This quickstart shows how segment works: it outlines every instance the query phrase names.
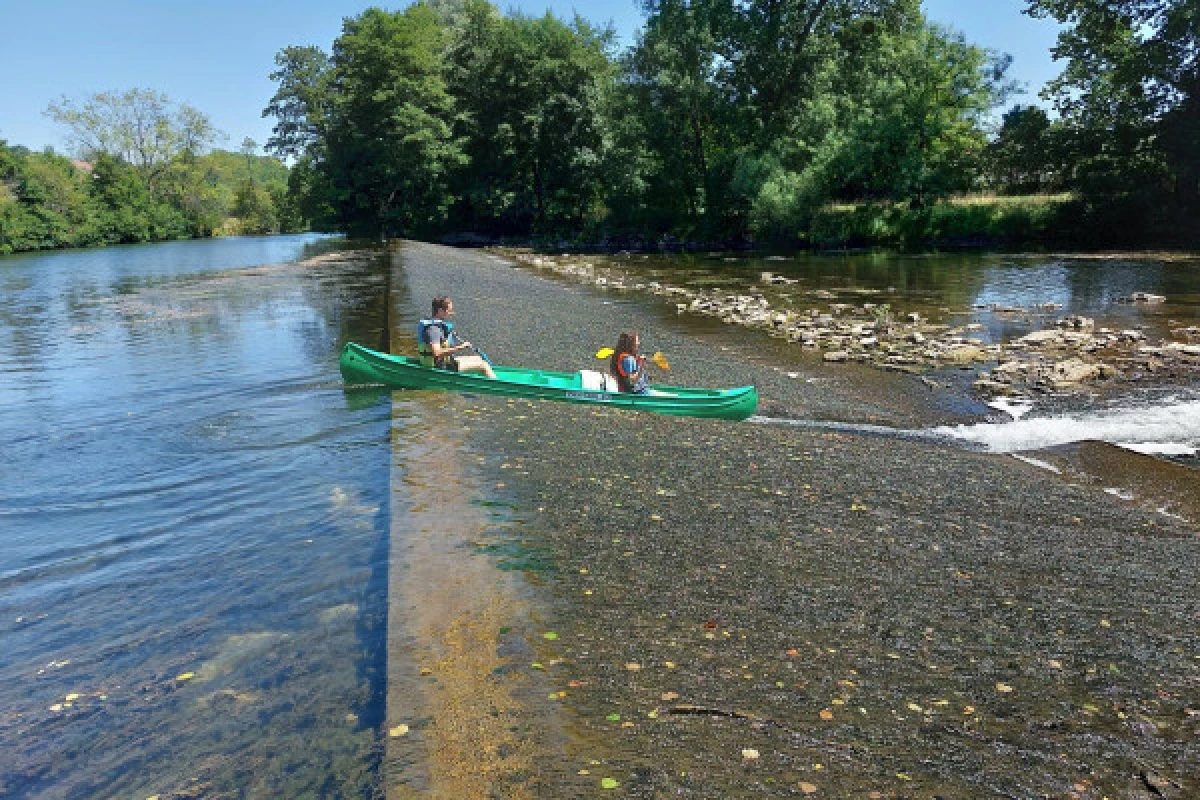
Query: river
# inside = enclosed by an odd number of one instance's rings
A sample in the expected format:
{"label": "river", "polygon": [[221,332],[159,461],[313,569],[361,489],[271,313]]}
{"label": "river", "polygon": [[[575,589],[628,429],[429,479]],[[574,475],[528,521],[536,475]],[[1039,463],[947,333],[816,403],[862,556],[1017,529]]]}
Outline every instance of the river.
{"label": "river", "polygon": [[201,241],[0,258],[0,727],[0,797],[143,797],[196,786],[213,795],[290,796],[361,793],[374,779],[381,705],[387,515],[387,409],[355,407],[342,390],[335,355],[343,339],[379,339],[385,269],[362,261],[300,271],[289,265],[333,245],[314,235]]}
{"label": "river", "polygon": [[[435,760],[436,729],[421,731],[422,708],[462,714],[475,694],[451,669],[397,680],[394,645],[413,668],[423,650],[412,620],[430,620],[463,601],[448,571],[465,553],[529,581],[513,601],[491,605],[467,645],[495,640],[494,661],[477,665],[550,699],[509,703],[493,735],[516,737],[492,754],[496,779],[517,797],[591,792],[603,775],[636,794],[721,796],[737,785],[768,793],[775,782],[891,795],[912,783],[947,796],[973,797],[971,769],[1015,797],[1048,790],[1057,771],[1086,776],[1078,760],[1109,746],[1119,764],[1094,769],[1089,788],[1115,785],[1121,766],[1151,758],[1168,780],[1186,728],[1174,699],[1142,699],[1143,685],[1174,697],[1193,672],[1187,583],[1196,550],[1186,535],[1190,509],[1163,501],[1163,490],[1195,488],[1176,466],[1088,452],[1081,443],[1112,421],[1110,441],[1125,440],[1160,409],[1154,443],[1174,443],[1183,464],[1197,441],[1192,386],[1156,387],[1153,398],[1106,400],[1110,405],[1002,416],[960,391],[933,392],[912,378],[856,367],[825,367],[795,346],[692,317],[648,298],[551,283],[489,256],[408,244],[398,250],[345,254],[346,243],[315,236],[227,239],[0,258],[0,797],[377,796],[401,759],[416,787],[474,785],[460,764],[423,769]],[[760,418],[744,425],[596,413],[568,405],[516,405],[497,398],[346,392],[336,369],[344,341],[410,345],[409,329],[434,291],[451,291],[464,329],[504,362],[575,370],[624,323],[670,354],[677,383],[757,383],[764,397]],[[1119,325],[1196,324],[1200,278],[1193,262],[1003,256],[646,259],[645,275],[739,286],[776,271],[800,287],[884,291],[928,314],[989,303],[1062,302],[1069,312],[1120,316]],[[1079,673],[1044,686],[1071,735],[1042,746],[1024,728],[1041,710],[1033,651]],[[991,715],[970,733],[997,736],[995,751],[967,741],[944,761],[934,721],[944,700]],[[678,716],[667,732],[650,733],[659,696],[716,711],[737,702],[760,703],[751,731],[737,718]],[[965,674],[938,685],[924,663],[949,664],[967,641],[989,687],[1016,684],[1015,696],[978,699]],[[887,734],[864,721],[821,737],[800,720],[828,708],[840,719],[853,691],[855,714],[894,726]],[[1045,589],[1048,546],[1056,576],[1091,599],[1068,612]],[[970,451],[979,443],[998,451],[1068,445],[1085,449],[1026,455],[1035,465]],[[1039,631],[1070,631],[1070,641],[1051,645],[1008,617],[1027,607]],[[1150,310],[1110,302],[1127,291],[1161,293],[1169,306]],[[468,504],[429,511],[451,472]],[[445,552],[424,552],[416,533],[471,536]],[[389,751],[388,730],[407,720],[420,737],[411,748]],[[1126,711],[1165,732],[1144,742],[1123,731]],[[447,465],[438,475],[411,474],[409,460],[431,451]],[[404,567],[414,578],[394,584],[398,534],[413,549]],[[894,708],[928,725],[906,746]],[[444,440],[421,430],[451,419],[460,431]],[[1020,749],[1023,774],[1006,775],[1007,746]],[[1094,740],[1068,704],[1101,721]],[[614,486],[626,486],[635,502],[605,504]],[[1101,642],[1092,632],[1129,631],[1122,642]],[[400,597],[409,627],[388,606]],[[474,588],[498,584],[479,572]]]}

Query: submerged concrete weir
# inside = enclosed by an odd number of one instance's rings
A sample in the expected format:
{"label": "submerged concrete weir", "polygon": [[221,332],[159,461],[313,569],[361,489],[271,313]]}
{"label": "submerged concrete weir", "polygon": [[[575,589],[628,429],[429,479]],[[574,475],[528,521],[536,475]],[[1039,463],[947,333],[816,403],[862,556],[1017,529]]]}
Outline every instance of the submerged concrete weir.
{"label": "submerged concrete weir", "polygon": [[[447,394],[397,392],[393,394],[390,536],[388,579],[387,673],[384,776],[387,798],[483,798],[493,796],[517,798],[539,796],[546,772],[537,766],[561,747],[554,715],[545,699],[547,690],[530,665],[537,660],[531,645],[531,607],[520,573],[501,571],[481,547],[494,525],[466,470],[464,435],[452,423],[466,399]],[[403,323],[412,315],[390,309],[392,352],[412,349],[412,339]]]}

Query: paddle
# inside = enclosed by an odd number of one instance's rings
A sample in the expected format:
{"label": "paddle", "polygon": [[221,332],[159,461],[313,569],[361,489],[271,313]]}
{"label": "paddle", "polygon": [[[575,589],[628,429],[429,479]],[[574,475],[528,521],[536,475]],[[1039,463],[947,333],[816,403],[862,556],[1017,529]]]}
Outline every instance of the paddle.
{"label": "paddle", "polygon": [[[664,370],[670,370],[669,364],[665,356],[660,352],[656,352],[649,358],[655,365]],[[606,347],[601,349],[594,355],[598,359],[605,359],[611,357],[615,351],[611,348]]]}
{"label": "paddle", "polygon": [[[456,338],[463,338],[465,340],[462,343],[466,344],[490,366],[494,368],[495,366],[491,359],[480,349],[476,346],[468,342],[466,342],[465,337],[461,337],[461,332],[455,332],[454,334]],[[455,327],[452,323],[448,323],[451,331],[456,331]]]}

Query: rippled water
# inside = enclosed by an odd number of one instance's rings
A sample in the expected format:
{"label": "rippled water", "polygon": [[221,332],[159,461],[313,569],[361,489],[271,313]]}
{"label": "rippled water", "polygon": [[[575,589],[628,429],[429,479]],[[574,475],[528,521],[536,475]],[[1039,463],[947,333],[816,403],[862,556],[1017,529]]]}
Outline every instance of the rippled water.
{"label": "rippled water", "polygon": [[343,393],[335,359],[343,340],[377,341],[382,323],[384,270],[379,263],[326,262],[302,269],[288,263],[339,244],[310,235],[192,242],[0,258],[0,711],[0,795],[16,797],[133,797],[177,793],[360,796],[372,791],[382,709],[389,406]]}

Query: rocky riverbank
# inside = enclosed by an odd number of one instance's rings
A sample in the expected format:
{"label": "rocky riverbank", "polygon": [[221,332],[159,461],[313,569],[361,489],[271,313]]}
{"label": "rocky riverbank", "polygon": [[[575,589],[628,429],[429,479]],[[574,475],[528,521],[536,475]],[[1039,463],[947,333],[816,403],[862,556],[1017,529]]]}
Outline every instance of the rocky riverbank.
{"label": "rocky riverbank", "polygon": [[[467,470],[487,506],[508,510],[472,555],[525,575],[537,610],[477,642],[507,659],[496,679],[544,688],[536,700],[556,713],[566,736],[562,753],[538,761],[532,773],[515,759],[502,784],[545,796],[581,797],[603,792],[632,797],[1027,798],[1143,798],[1195,796],[1200,718],[1194,692],[1200,669],[1194,577],[1200,565],[1200,542],[1192,525],[1089,486],[1074,485],[1030,464],[937,443],[780,424],[724,423],[483,396],[448,395],[428,423],[461,428]],[[673,381],[701,385],[752,382],[779,416],[863,418],[898,398],[891,374],[860,396],[796,357],[802,350],[764,348],[760,330],[710,326],[703,317],[680,318],[634,293],[612,304],[532,270],[515,270],[484,255],[411,244],[396,256],[414,319],[435,292],[454,296],[460,325],[504,362],[576,370],[614,331],[633,326],[672,356]],[[404,413],[419,413],[416,400],[396,395]]]}
{"label": "rocky riverbank", "polygon": [[[977,307],[974,311],[1033,321],[1046,326],[1008,342],[988,342],[978,334],[986,328],[980,323],[953,325],[924,319],[920,313],[891,306],[883,292],[858,289],[842,291],[819,289],[784,295],[789,307],[774,305],[761,287],[789,287],[798,281],[772,272],[760,272],[756,284],[741,292],[683,286],[660,280],[646,280],[612,265],[601,266],[577,255],[550,256],[523,251],[504,251],[517,263],[573,279],[607,291],[650,293],[672,303],[678,313],[711,316],[729,324],[751,328],[822,353],[825,362],[859,362],[890,370],[917,373],[948,367],[978,371],[973,387],[982,396],[1029,396],[1154,383],[1200,381],[1200,326],[1175,325],[1167,338],[1151,341],[1142,330],[1097,327],[1094,319],[1058,313],[1062,307],[1050,302],[1028,308],[1007,306]],[[1154,306],[1166,298],[1138,292],[1123,301]],[[944,309],[948,314],[965,313],[968,309]]]}

